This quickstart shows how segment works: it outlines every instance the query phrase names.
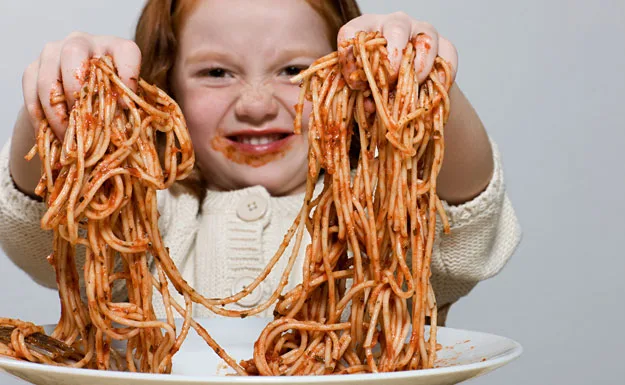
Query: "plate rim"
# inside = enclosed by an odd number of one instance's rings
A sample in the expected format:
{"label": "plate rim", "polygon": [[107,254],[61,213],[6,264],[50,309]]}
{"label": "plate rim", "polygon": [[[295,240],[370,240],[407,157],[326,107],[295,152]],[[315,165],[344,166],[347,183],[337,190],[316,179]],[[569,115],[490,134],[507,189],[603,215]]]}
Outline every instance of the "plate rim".
{"label": "plate rim", "polygon": [[12,376],[17,377],[6,369],[24,370],[43,373],[65,374],[84,378],[101,377],[107,377],[112,380],[149,380],[157,383],[166,381],[190,384],[204,384],[222,382],[226,379],[228,383],[287,384],[310,383],[311,378],[315,378],[315,382],[347,382],[363,380],[391,380],[418,377],[435,376],[461,372],[470,372],[484,370],[494,370],[518,358],[523,352],[523,348],[520,343],[510,338],[484,332],[445,327],[438,327],[439,331],[443,329],[455,332],[462,332],[491,337],[495,337],[509,343],[511,346],[494,358],[483,361],[465,364],[427,369],[393,372],[352,374],[344,376],[335,375],[329,376],[240,376],[192,376],[181,374],[159,374],[112,371],[101,371],[89,369],[55,366],[16,360],[6,357],[0,356],[0,370]]}

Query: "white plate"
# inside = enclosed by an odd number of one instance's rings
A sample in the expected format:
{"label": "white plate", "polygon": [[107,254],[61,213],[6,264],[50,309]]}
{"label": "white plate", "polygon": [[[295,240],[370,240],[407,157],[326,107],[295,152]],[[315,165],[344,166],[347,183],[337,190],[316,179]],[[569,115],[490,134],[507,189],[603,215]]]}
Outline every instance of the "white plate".
{"label": "white plate", "polygon": [[[438,358],[434,369],[390,373],[341,375],[314,377],[310,376],[296,377],[240,377],[224,376],[227,371],[223,362],[205,343],[196,333],[190,332],[180,351],[174,357],[172,375],[143,374],[64,368],[18,361],[0,357],[0,369],[10,374],[37,385],[149,385],[208,384],[212,385],[231,384],[339,384],[344,385],[381,384],[440,385],[455,384],[487,373],[510,362],[521,354],[522,348],[518,343],[510,339],[489,334],[448,328],[438,328],[438,341],[444,348],[438,352]],[[226,350],[238,361],[252,357],[253,343],[269,320],[251,317],[242,320],[236,319],[204,319],[199,321]]]}

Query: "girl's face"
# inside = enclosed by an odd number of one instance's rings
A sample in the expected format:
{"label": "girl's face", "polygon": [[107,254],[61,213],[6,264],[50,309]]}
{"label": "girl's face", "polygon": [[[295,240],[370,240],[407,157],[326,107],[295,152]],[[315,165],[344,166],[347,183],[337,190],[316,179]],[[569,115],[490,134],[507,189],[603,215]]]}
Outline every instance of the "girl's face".
{"label": "girl's face", "polygon": [[310,112],[310,105],[305,105],[302,135],[293,135],[293,122],[300,89],[297,84],[291,84],[289,79],[320,57],[333,51],[323,18],[305,0],[203,0],[197,7],[184,24],[179,37],[179,50],[173,74],[173,90],[185,114],[200,168],[212,190],[233,190],[255,185],[264,185],[272,195],[287,195],[304,191],[307,165],[307,118]]}

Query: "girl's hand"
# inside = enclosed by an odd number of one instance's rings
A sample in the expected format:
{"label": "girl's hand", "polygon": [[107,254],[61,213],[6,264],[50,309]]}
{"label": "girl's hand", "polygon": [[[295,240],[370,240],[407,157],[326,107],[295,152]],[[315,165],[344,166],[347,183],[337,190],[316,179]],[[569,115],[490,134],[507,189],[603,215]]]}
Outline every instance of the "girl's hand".
{"label": "girl's hand", "polygon": [[446,39],[440,36],[434,27],[428,23],[415,20],[403,12],[398,12],[387,15],[375,15],[371,14],[363,15],[350,21],[341,28],[338,34],[338,47],[339,59],[343,69],[343,75],[352,89],[362,89],[365,84],[357,80],[350,79],[350,74],[356,69],[354,56],[351,48],[342,47],[342,43],[355,37],[359,31],[373,32],[378,30],[386,38],[390,64],[395,70],[395,74],[392,74],[392,78],[396,78],[404,48],[409,41],[414,41],[417,53],[414,64],[419,83],[423,82],[431,71],[436,57],[440,56],[450,64],[452,73],[452,83],[455,78],[458,65],[457,49]]}
{"label": "girl's hand", "polygon": [[[63,40],[46,44],[38,59],[27,67],[23,75],[22,85],[25,107],[31,124],[36,132],[42,119],[47,119],[52,129],[58,138],[63,138],[68,122],[68,110],[72,107],[83,84],[88,67],[88,60],[92,57],[107,55],[112,57],[122,81],[132,89],[136,90],[141,60],[141,53],[138,47],[133,41],[111,36],[97,36],[76,32],[71,34]],[[65,102],[59,102],[64,96]]]}

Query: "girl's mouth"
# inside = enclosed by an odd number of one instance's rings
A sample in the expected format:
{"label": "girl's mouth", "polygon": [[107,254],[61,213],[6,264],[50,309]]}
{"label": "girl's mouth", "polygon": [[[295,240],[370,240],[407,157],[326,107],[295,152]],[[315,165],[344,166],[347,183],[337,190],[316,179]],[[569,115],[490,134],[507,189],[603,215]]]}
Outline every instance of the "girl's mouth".
{"label": "girl's mouth", "polygon": [[295,136],[292,132],[282,130],[277,132],[266,131],[262,132],[240,132],[230,135],[218,135],[213,138],[211,142],[212,148],[221,153],[228,159],[233,162],[254,167],[261,167],[275,160],[283,158],[290,148]]}
{"label": "girl's mouth", "polygon": [[226,141],[239,152],[251,155],[261,155],[273,153],[285,150],[291,139],[294,135],[287,133],[271,133],[267,134],[241,134],[225,136]]}

